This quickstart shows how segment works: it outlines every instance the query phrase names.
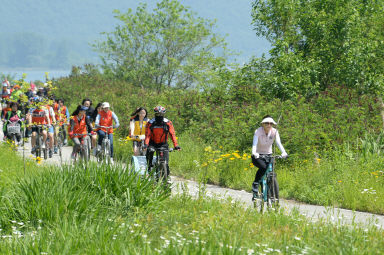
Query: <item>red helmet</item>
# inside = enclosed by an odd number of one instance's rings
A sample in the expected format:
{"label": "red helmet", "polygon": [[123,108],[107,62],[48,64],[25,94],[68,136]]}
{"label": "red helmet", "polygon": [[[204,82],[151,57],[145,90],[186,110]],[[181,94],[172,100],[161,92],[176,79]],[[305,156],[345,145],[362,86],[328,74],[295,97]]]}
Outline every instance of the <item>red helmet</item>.
{"label": "red helmet", "polygon": [[159,113],[160,114],[165,114],[166,112],[166,108],[162,106],[156,106],[154,109],[155,114]]}

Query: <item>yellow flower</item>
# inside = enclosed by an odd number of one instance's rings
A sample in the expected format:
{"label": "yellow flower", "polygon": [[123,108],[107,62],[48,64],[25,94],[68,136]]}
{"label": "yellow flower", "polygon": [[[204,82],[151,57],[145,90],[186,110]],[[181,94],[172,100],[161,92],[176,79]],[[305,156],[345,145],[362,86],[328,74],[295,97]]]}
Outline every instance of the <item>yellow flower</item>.
{"label": "yellow flower", "polygon": [[339,180],[338,179],[338,183],[341,183],[343,181]]}
{"label": "yellow flower", "polygon": [[320,164],[321,159],[320,158],[316,158],[318,164],[319,162]]}
{"label": "yellow flower", "polygon": [[235,157],[239,159],[240,158],[242,157],[237,153],[236,152],[231,154],[235,156]]}
{"label": "yellow flower", "polygon": [[236,158],[233,157],[231,158],[230,159],[230,160],[234,160]]}
{"label": "yellow flower", "polygon": [[211,152],[212,151],[212,147],[210,146],[206,147],[204,150],[207,152]]}
{"label": "yellow flower", "polygon": [[247,169],[249,168],[244,168],[245,171],[249,170]]}
{"label": "yellow flower", "polygon": [[204,163],[200,166],[204,167],[208,165],[207,163]]}

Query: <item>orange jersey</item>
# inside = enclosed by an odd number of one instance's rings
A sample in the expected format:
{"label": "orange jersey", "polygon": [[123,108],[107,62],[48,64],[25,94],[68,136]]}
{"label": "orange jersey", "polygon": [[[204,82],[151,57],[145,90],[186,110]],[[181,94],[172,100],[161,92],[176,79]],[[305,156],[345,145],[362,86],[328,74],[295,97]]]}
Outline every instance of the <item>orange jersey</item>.
{"label": "orange jersey", "polygon": [[178,146],[174,128],[172,122],[165,118],[164,117],[163,123],[159,124],[155,122],[155,119],[150,120],[147,124],[146,131],[146,135],[145,144],[148,145],[150,144],[148,143],[163,144],[167,143],[168,138],[168,134],[170,134],[174,147]]}

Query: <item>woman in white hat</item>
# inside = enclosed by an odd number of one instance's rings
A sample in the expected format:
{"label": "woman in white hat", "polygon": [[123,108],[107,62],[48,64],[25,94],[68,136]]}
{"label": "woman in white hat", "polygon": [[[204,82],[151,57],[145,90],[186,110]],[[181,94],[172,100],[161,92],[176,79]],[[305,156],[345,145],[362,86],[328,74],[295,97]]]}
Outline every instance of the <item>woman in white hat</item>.
{"label": "woman in white hat", "polygon": [[267,169],[269,163],[269,159],[260,157],[260,155],[271,155],[273,142],[275,141],[281,152],[281,157],[287,157],[288,155],[285,150],[281,142],[279,134],[277,130],[272,126],[277,124],[270,115],[266,115],[261,122],[262,126],[255,130],[253,141],[252,152],[252,162],[255,166],[259,168],[256,174],[252,187],[254,194],[258,195],[258,188],[259,182],[261,178],[265,173]]}

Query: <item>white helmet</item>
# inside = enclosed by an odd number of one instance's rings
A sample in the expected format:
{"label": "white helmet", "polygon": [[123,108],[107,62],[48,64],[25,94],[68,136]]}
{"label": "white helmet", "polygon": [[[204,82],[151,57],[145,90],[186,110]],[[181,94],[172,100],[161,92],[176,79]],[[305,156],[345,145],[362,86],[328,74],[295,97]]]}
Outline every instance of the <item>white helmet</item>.
{"label": "white helmet", "polygon": [[104,102],[102,105],[102,108],[107,108],[108,107],[109,109],[110,105],[108,102]]}

